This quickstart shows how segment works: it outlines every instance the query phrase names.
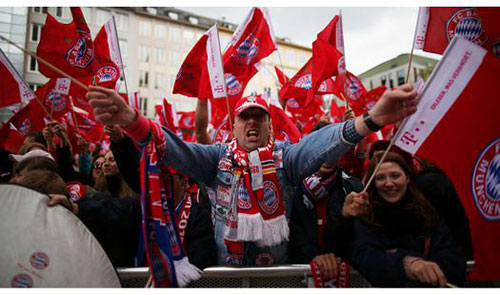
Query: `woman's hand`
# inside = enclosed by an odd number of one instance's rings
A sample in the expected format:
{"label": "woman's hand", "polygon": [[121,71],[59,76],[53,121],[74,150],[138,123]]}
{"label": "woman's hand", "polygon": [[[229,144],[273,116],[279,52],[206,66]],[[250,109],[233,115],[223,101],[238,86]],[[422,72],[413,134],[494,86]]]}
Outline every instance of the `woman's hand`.
{"label": "woman's hand", "polygon": [[419,281],[423,283],[430,284],[434,286],[446,287],[447,280],[444,274],[436,262],[428,261],[419,258],[413,257],[405,257],[405,259],[410,259],[410,262],[404,262],[408,264],[405,268],[407,274],[411,279]]}
{"label": "woman's hand", "polygon": [[362,193],[351,192],[345,198],[342,210],[342,215],[347,218],[354,217],[359,217],[367,215],[369,213],[369,209],[370,203],[368,195],[366,192]]}

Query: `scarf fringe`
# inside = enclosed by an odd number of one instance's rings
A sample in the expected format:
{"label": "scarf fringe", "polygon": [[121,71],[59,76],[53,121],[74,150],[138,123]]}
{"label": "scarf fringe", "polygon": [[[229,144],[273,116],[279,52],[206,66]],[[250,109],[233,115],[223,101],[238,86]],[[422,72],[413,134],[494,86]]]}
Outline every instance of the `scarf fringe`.
{"label": "scarf fringe", "polygon": [[288,241],[289,237],[289,227],[285,215],[281,215],[272,219],[264,220],[260,214],[255,214],[251,215],[245,214],[238,214],[238,231],[237,238],[241,241],[253,241],[260,247],[270,247],[278,245],[284,241]]}
{"label": "scarf fringe", "polygon": [[199,269],[194,265],[190,263],[187,256],[185,256],[180,260],[176,260],[174,261],[174,265],[176,273],[176,276],[179,287],[183,287],[185,286],[190,282],[194,280],[198,280],[201,276],[202,271]]}

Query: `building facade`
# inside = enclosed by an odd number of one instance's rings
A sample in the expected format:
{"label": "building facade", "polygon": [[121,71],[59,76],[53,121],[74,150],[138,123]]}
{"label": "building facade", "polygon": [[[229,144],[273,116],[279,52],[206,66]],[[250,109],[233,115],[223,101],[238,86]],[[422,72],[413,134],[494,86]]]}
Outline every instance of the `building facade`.
{"label": "building facade", "polygon": [[[114,16],[116,21],[121,53],[125,67],[120,92],[129,92],[140,91],[140,110],[148,117],[154,117],[154,106],[160,103],[164,97],[170,102],[174,102],[178,111],[191,111],[195,109],[196,99],[172,93],[175,78],[184,59],[202,34],[217,22],[220,36],[221,50],[225,50],[237,25],[215,20],[169,7],[122,7],[118,8],[104,7],[82,7],[85,17],[94,37],[104,23]],[[0,31],[13,41],[35,52],[41,36],[41,31],[48,12],[61,22],[68,23],[73,20],[68,7],[30,7],[28,8],[0,8]],[[276,92],[279,86],[274,69],[275,64],[291,77],[312,56],[312,50],[278,38],[278,50],[264,60],[262,69],[248,84],[244,95],[268,92]],[[39,73],[36,59],[26,56],[12,46],[0,44],[27,83],[35,90],[49,80]]]}
{"label": "building facade", "polygon": [[[362,82],[367,90],[373,89],[381,85],[385,85],[392,88],[405,84],[409,61],[409,54],[401,54],[401,55],[382,63],[359,75],[358,77]],[[408,82],[413,84],[417,81],[418,77],[423,75],[427,71],[432,70],[439,60],[413,54]]]}

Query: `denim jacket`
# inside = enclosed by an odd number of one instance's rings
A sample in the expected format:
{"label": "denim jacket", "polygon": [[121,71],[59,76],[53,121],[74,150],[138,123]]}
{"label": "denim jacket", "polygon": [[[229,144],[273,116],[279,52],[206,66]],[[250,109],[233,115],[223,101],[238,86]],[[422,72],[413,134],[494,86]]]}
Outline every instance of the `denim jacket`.
{"label": "denim jacket", "polygon": [[[228,157],[228,147],[224,144],[204,145],[196,143],[186,143],[169,130],[164,128],[166,151],[162,158],[165,164],[181,172],[198,181],[205,183],[211,191],[209,194],[214,214],[215,237],[218,248],[219,264],[239,264],[250,265],[287,263],[288,257],[288,243],[284,242],[279,245],[272,247],[259,248],[253,243],[245,243],[243,261],[234,262],[225,260],[227,255],[224,244],[224,227],[227,205],[218,196],[218,184],[224,183],[228,186],[232,182],[232,174],[220,169],[219,164],[223,158]],[[291,205],[289,201],[293,188],[300,180],[318,170],[323,162],[334,162],[353,145],[343,138],[342,131],[345,123],[329,125],[306,136],[294,145],[288,142],[277,142],[273,150],[277,171],[278,178],[284,195],[283,199],[286,203],[284,208],[289,209]],[[149,135],[145,143],[152,137]]]}

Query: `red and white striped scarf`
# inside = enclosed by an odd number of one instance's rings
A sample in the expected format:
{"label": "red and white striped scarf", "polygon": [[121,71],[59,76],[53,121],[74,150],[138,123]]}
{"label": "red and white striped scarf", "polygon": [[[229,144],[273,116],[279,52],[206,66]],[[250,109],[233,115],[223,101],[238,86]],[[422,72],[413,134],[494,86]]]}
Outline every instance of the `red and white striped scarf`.
{"label": "red and white striped scarf", "polygon": [[239,146],[235,138],[227,145],[233,154],[234,160],[237,165],[233,167],[234,177],[231,189],[231,205],[227,214],[225,238],[227,244],[232,242],[251,241],[256,242],[258,246],[276,246],[284,241],[288,241],[289,229],[286,219],[282,196],[282,190],[277,176],[276,167],[273,155],[274,140],[270,137],[266,146],[248,153]]}

